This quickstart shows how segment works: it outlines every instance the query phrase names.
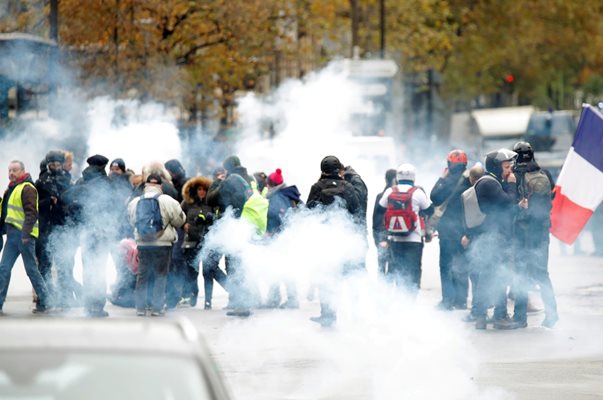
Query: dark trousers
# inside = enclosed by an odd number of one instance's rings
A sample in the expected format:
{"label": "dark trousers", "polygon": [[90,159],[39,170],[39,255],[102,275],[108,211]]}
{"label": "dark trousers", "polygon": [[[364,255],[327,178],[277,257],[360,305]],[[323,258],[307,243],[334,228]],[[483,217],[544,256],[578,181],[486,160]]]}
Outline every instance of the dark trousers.
{"label": "dark trousers", "polygon": [[440,255],[439,262],[443,304],[447,306],[465,306],[467,302],[468,290],[468,271],[465,265],[464,250],[461,244],[461,238],[452,238],[440,237],[439,243],[440,245]]}
{"label": "dark trousers", "polygon": [[51,296],[54,296],[54,287],[52,279],[52,258],[51,235],[51,229],[44,230],[46,231],[41,231],[36,244],[36,254],[38,261],[38,267],[42,276],[44,279]]}
{"label": "dark trousers", "polygon": [[204,282],[204,290],[205,302],[211,305],[213,294],[213,290],[214,280],[220,284],[228,293],[229,290],[227,284],[228,280],[227,276],[219,267],[219,262],[222,255],[215,252],[210,252],[202,261],[202,271]]}
{"label": "dark trousers", "polygon": [[[527,320],[528,290],[535,284],[539,285],[545,309],[545,314],[550,317],[557,317],[557,306],[553,288],[548,271],[548,249],[549,245],[548,230],[541,235],[537,235],[542,239],[537,243],[518,243],[516,254],[519,256],[516,259],[516,273],[513,285],[513,290],[515,294],[515,298],[514,319],[522,322]],[[535,239],[532,235],[531,239]]]}
{"label": "dark trousers", "polygon": [[[154,312],[161,312],[164,307],[166,299],[166,294],[167,276],[169,268],[172,246],[138,246],[139,262],[139,268],[137,276],[135,294],[136,309],[143,312],[149,302]],[[153,276],[153,280],[152,295],[150,301],[147,301],[149,289],[149,277]]]}
{"label": "dark trousers", "polygon": [[511,260],[505,247],[505,243],[504,236],[496,232],[485,232],[472,240],[469,255],[470,259],[470,263],[478,273],[478,280],[472,312],[476,318],[487,317],[487,310],[492,303],[494,306],[494,319],[503,319],[507,317],[507,300],[506,289],[509,282],[509,265]]}
{"label": "dark trousers", "polygon": [[41,307],[48,307],[49,295],[48,289],[42,276],[39,271],[35,253],[36,241],[32,236],[25,245],[22,241],[22,231],[6,223],[7,236],[0,262],[0,308],[1,310],[6,298],[11,276],[12,269],[19,255],[21,255],[27,275],[38,297],[38,302]]}
{"label": "dark trousers", "polygon": [[421,275],[422,275],[421,264],[423,248],[423,243],[411,242],[399,242],[389,241],[389,266],[388,275],[396,286],[402,286],[416,293],[420,287]]}

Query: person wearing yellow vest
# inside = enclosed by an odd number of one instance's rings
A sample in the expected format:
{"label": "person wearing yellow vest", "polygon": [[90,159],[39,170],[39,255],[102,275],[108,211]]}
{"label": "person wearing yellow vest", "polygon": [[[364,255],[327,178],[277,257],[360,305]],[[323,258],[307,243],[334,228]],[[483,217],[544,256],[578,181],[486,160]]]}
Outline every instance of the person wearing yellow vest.
{"label": "person wearing yellow vest", "polygon": [[6,297],[11,275],[11,271],[19,254],[22,257],[26,272],[34,289],[38,296],[38,301],[33,311],[35,313],[43,313],[47,311],[49,306],[48,302],[49,298],[48,289],[39,271],[35,253],[36,240],[39,236],[38,217],[38,194],[30,175],[26,172],[23,162],[16,160],[9,163],[9,185],[2,200],[0,224],[2,228],[2,233],[7,233],[6,244],[0,262],[0,313]]}

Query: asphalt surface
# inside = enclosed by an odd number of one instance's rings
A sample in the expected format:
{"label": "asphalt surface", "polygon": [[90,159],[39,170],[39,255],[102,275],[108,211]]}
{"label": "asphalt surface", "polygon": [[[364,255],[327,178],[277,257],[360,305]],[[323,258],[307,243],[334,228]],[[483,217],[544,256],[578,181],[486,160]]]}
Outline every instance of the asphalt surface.
{"label": "asphalt surface", "polygon": [[[357,288],[352,301],[341,309],[337,326],[326,330],[308,320],[319,312],[318,301],[305,301],[302,290],[302,302],[299,310],[256,310],[249,319],[225,317],[226,293],[216,288],[213,309],[179,308],[167,314],[166,318],[187,317],[197,326],[216,358],[235,399],[341,399],[414,398],[547,399],[603,399],[603,259],[589,256],[562,256],[557,242],[551,246],[550,271],[558,300],[560,321],[552,331],[539,326],[545,315],[541,312],[529,313],[529,328],[512,331],[475,331],[472,325],[460,322],[466,311],[441,312],[434,309],[439,299],[439,280],[437,268],[437,243],[425,248],[423,286],[417,301],[408,301],[397,309],[378,302],[375,292],[386,291],[371,274],[362,290]],[[13,281],[3,310],[10,316],[26,318],[80,317],[83,311],[77,309],[65,315],[36,316],[31,314],[30,290],[20,262],[13,269]],[[111,318],[134,318],[134,310],[107,305]],[[541,304],[536,294],[533,303]]]}

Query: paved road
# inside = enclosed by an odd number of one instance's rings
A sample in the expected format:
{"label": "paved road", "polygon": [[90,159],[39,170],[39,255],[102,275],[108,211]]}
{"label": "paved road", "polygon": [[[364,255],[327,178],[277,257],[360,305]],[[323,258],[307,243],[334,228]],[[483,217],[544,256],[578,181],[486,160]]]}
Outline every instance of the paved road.
{"label": "paved road", "polygon": [[[563,257],[556,247],[552,248],[551,273],[557,294],[561,319],[554,331],[541,328],[542,313],[530,314],[528,329],[506,332],[489,330],[482,333],[461,322],[462,311],[443,313],[433,309],[440,295],[436,267],[437,245],[426,250],[424,262],[423,290],[416,301],[404,298],[372,277],[361,284],[352,281],[343,293],[337,329],[324,330],[307,320],[319,312],[318,302],[304,302],[299,310],[258,310],[250,319],[232,319],[224,316],[225,292],[217,291],[214,310],[176,309],[167,318],[189,317],[202,333],[220,364],[231,390],[237,399],[375,399],[402,398],[425,399],[444,398],[515,399],[542,399],[559,398],[588,399],[603,398],[603,259],[590,257]],[[21,266],[17,266],[9,298],[4,308],[10,314],[31,318],[27,286]],[[112,318],[130,318],[134,311],[108,306]],[[80,316],[81,312],[75,311],[69,316]]]}

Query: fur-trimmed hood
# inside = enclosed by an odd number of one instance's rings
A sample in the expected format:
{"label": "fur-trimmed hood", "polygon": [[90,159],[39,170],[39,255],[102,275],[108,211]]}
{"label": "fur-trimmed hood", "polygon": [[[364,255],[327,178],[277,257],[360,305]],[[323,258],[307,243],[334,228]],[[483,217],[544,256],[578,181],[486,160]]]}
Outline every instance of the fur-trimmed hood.
{"label": "fur-trimmed hood", "polygon": [[210,178],[202,176],[198,176],[188,180],[184,185],[182,189],[182,194],[184,202],[190,204],[194,204],[198,200],[196,195],[193,191],[199,186],[203,186],[207,192],[213,181]]}

